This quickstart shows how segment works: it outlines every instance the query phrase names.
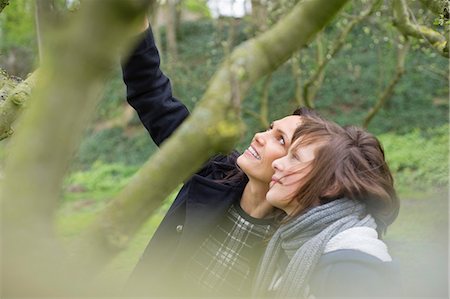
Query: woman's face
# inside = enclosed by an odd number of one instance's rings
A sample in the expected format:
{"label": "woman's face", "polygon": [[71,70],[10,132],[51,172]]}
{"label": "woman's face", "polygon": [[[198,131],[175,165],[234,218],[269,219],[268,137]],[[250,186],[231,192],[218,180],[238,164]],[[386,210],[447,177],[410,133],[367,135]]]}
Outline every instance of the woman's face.
{"label": "woman's face", "polygon": [[304,184],[304,179],[311,169],[312,163],[315,157],[315,150],[319,147],[318,143],[301,146],[296,146],[299,140],[296,140],[286,156],[279,158],[272,163],[274,174],[270,183],[270,188],[266,196],[267,201],[273,206],[283,210],[288,214],[295,210],[299,203],[293,198],[298,189]]}
{"label": "woman's face", "polygon": [[286,155],[293,135],[297,127],[301,121],[301,117],[297,115],[292,115],[273,122],[269,129],[264,132],[256,133],[249,147],[242,155],[238,157],[237,162],[239,166],[249,178],[251,180],[256,180],[264,183],[269,184],[273,175],[272,163],[274,160]]}

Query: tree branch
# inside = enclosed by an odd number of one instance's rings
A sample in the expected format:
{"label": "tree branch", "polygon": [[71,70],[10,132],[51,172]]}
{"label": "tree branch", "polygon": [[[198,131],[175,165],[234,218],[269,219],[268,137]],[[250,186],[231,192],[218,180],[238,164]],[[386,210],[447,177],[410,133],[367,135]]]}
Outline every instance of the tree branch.
{"label": "tree branch", "polygon": [[[305,87],[308,86],[308,88],[304,90],[303,98],[307,107],[314,108],[314,100],[316,95],[322,84],[324,77],[324,72],[325,68],[322,68],[315,80],[311,83],[309,80],[305,85]],[[316,57],[317,65],[321,66],[324,62],[323,45],[322,34],[319,34],[316,40],[316,44],[317,48],[316,53]]]}
{"label": "tree branch", "polygon": [[409,41],[407,39],[406,42],[398,45],[397,60],[396,69],[395,74],[388,85],[380,95],[377,101],[373,107],[369,111],[363,122],[363,127],[367,128],[369,124],[374,117],[385,104],[392,95],[397,84],[399,82],[405,71],[405,59],[409,49],[410,45]]}
{"label": "tree branch", "polygon": [[35,72],[22,82],[7,86],[3,86],[0,92],[4,100],[0,107],[0,115],[2,116],[0,119],[0,141],[10,136],[13,132],[11,126],[13,122],[17,119],[19,115],[30,96],[32,89],[35,85],[37,74],[37,72]]}
{"label": "tree branch", "polygon": [[[303,89],[303,98],[307,107],[313,107],[313,97],[318,90],[321,83],[317,84],[323,79],[325,69],[328,64],[335,56],[341,49],[343,45],[344,45],[348,35],[355,26],[362,21],[374,13],[375,9],[381,4],[381,0],[374,0],[371,4],[367,6],[365,10],[357,16],[352,18],[348,24],[341,32],[332,43],[333,45],[332,49],[327,53],[322,61],[316,69],[312,76],[305,82]],[[312,92],[310,90],[312,87],[316,90]],[[314,94],[311,96],[310,94]]]}
{"label": "tree branch", "polygon": [[448,42],[445,36],[438,32],[428,27],[422,25],[414,24],[410,21],[410,16],[408,12],[408,8],[405,0],[393,0],[392,2],[394,14],[394,24],[402,34],[416,38],[422,38],[429,42],[432,48],[434,48],[438,53],[444,57],[449,58]]}
{"label": "tree branch", "polygon": [[9,5],[9,0],[0,0],[0,14],[6,6]]}

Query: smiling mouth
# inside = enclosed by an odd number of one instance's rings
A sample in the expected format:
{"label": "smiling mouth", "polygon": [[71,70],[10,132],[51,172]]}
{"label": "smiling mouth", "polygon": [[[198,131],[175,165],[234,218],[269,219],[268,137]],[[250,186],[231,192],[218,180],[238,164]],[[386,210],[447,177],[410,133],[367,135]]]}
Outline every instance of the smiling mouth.
{"label": "smiling mouth", "polygon": [[250,145],[248,149],[247,150],[250,154],[254,156],[257,160],[261,160],[261,157],[260,156],[254,148]]}

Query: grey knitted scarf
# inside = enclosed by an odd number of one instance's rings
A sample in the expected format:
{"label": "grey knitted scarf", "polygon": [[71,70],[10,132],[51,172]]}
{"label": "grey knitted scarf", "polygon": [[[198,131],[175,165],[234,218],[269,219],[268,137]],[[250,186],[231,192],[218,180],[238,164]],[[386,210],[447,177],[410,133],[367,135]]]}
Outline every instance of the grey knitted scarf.
{"label": "grey knitted scarf", "polygon": [[[270,296],[268,292],[273,293],[274,298],[286,298],[290,297],[303,298],[308,297],[308,280],[319,260],[329,240],[340,232],[353,227],[367,227],[376,228],[376,224],[372,216],[368,215],[362,218],[365,214],[365,206],[357,201],[344,198],[316,207],[281,227],[276,231],[270,241],[262,259],[256,279],[252,296],[258,298]],[[273,282],[277,269],[282,271],[282,280],[274,290],[269,290]],[[289,263],[285,269],[279,269],[283,251],[289,259]]]}

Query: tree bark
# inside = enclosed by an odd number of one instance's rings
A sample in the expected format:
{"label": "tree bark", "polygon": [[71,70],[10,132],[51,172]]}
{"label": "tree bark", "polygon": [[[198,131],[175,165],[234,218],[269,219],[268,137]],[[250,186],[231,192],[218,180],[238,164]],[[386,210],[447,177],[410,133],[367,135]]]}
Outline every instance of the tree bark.
{"label": "tree bark", "polygon": [[14,121],[17,119],[21,112],[23,107],[25,106],[31,94],[31,91],[35,84],[37,73],[37,71],[31,75],[24,81],[17,84],[6,86],[2,86],[2,95],[4,95],[4,101],[0,105],[0,115],[2,116],[0,119],[0,141],[12,135],[13,131],[11,127]]}
{"label": "tree bark", "polygon": [[[304,46],[328,23],[347,1],[312,0],[299,2],[294,9],[272,28],[261,35],[238,46],[224,62],[209,83],[207,90],[191,115],[161,148],[139,171],[133,178],[128,186],[122,190],[99,216],[83,236],[79,253],[80,260],[99,270],[121,250],[125,247],[135,232],[173,190],[203,164],[206,159],[217,152],[225,153],[231,150],[239,135],[242,127],[236,113],[236,99],[232,90],[238,87],[240,98],[243,98],[251,86],[260,78],[270,73],[287,60],[295,51]],[[237,85],[230,84],[230,77],[234,77]]]}

